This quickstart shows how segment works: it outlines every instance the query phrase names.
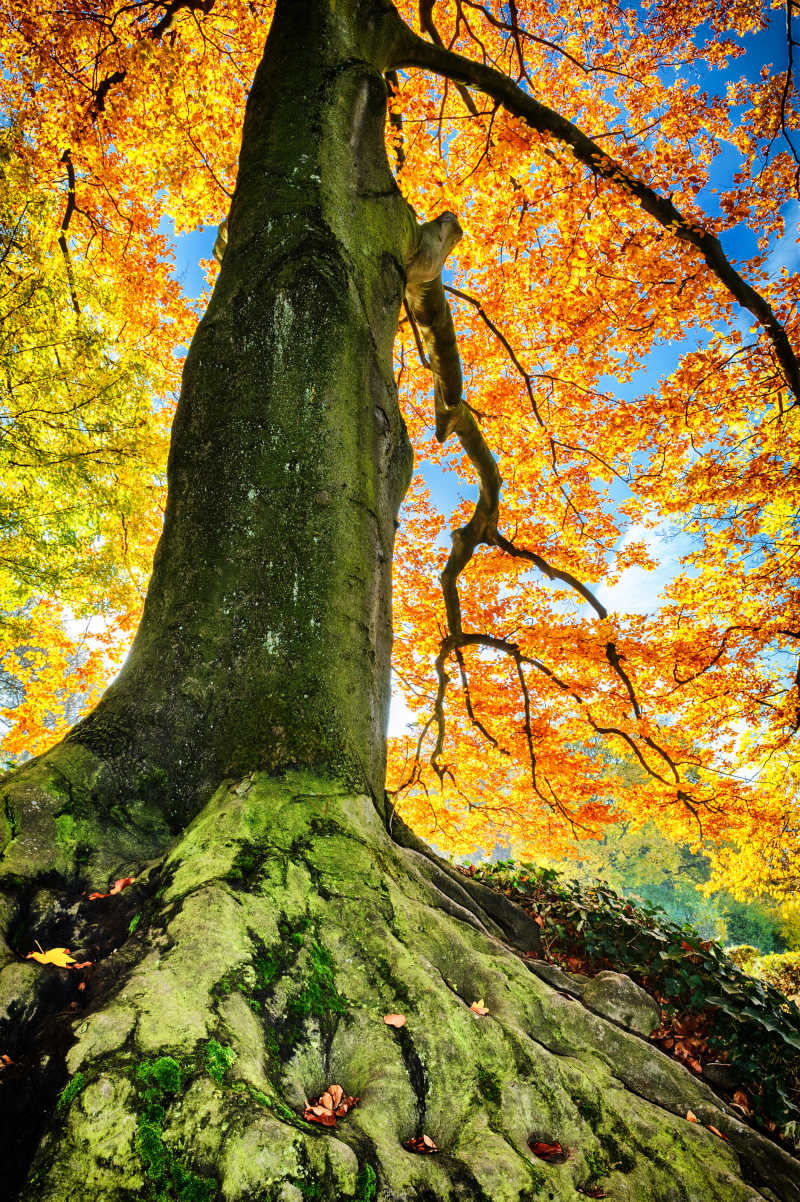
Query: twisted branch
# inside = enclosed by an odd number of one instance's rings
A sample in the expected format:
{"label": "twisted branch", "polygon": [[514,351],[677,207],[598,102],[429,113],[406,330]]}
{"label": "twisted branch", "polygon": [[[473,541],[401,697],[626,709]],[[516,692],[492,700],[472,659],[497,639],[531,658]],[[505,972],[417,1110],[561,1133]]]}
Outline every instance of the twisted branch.
{"label": "twisted branch", "polygon": [[[594,718],[586,700],[539,661],[523,655],[518,645],[504,638],[464,631],[457,580],[480,544],[495,546],[510,556],[531,562],[546,578],[564,583],[591,605],[600,620],[607,620],[608,612],[591,590],[569,571],[555,567],[537,553],[515,545],[497,530],[502,479],[497,464],[472,411],[463,399],[463,376],[454,323],[440,274],[447,256],[463,235],[454,214],[448,212],[420,227],[417,248],[408,263],[405,302],[417,338],[424,346],[423,362],[434,375],[435,433],[441,443],[454,433],[477,472],[480,493],[472,516],[465,526],[451,532],[452,548],[441,577],[448,632],[442,639],[435,663],[438,686],[432,714],[419,735],[415,762],[419,763],[423,742],[432,724],[436,727],[436,741],[429,761],[441,784],[452,772],[442,760],[446,726],[444,706],[449,677],[446,670],[447,659],[454,653],[459,667],[470,720],[496,749],[505,751],[474,714],[462,649],[473,644],[493,648],[512,658],[516,666],[524,708],[524,730],[527,741],[533,791],[545,804],[554,805],[571,825],[575,822],[556,795],[549,781],[545,781],[553,800],[543,794],[539,785],[531,719],[530,696],[523,668],[527,664],[543,673],[578,704],[595,733],[619,737],[628,745],[645,771],[665,786],[680,785],[680,776],[670,753],[646,734],[639,737],[671,770],[672,783],[647,760],[633,737],[620,728],[600,725]],[[642,709],[615,642],[609,639],[604,648],[606,660],[625,689],[636,719],[642,719]],[[676,794],[699,822],[696,809],[689,795],[679,787]]]}

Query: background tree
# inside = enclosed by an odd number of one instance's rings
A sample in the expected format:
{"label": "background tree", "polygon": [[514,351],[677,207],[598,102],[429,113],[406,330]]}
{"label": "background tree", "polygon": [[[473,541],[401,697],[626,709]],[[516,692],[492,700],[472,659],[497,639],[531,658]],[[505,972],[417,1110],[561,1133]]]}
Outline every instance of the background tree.
{"label": "background tree", "polygon": [[[383,801],[394,519],[410,473],[410,457],[392,376],[392,348],[403,297],[433,373],[438,435],[456,434],[481,478],[476,510],[443,572],[446,626],[413,654],[438,653],[432,770],[441,781],[452,780],[443,709],[448,658],[467,680],[462,704],[485,750],[463,748],[464,780],[516,786],[502,803],[517,830],[522,798],[548,808],[568,827],[603,821],[597,781],[578,755],[568,796],[566,754],[585,733],[610,733],[640,759],[655,812],[711,815],[711,834],[729,830],[741,794],[709,795],[700,719],[686,736],[655,716],[669,714],[664,691],[668,637],[648,653],[643,630],[617,628],[577,572],[594,579],[609,569],[614,520],[601,514],[582,535],[591,487],[585,465],[565,484],[551,415],[505,333],[496,350],[521,374],[540,449],[520,454],[519,412],[505,410],[499,474],[472,408],[463,398],[456,339],[439,272],[461,229],[450,213],[420,227],[384,156],[386,74],[420,68],[449,80],[439,133],[454,165],[489,166],[519,203],[521,228],[532,200],[542,253],[516,255],[514,296],[537,274],[556,299],[553,347],[571,345],[564,331],[592,327],[593,316],[611,317],[564,357],[586,373],[563,400],[576,425],[608,437],[615,406],[591,415],[569,401],[596,391],[610,355],[623,355],[618,305],[643,306],[657,334],[674,327],[674,301],[685,296],[692,320],[715,321],[737,298],[754,314],[764,333],[751,352],[750,370],[780,371],[778,414],[788,412],[797,367],[778,316],[724,257],[691,208],[685,217],[638,175],[659,147],[640,143],[614,156],[488,63],[494,59],[526,82],[525,40],[554,53],[549,89],[561,92],[579,46],[553,47],[542,11],[474,9],[486,27],[475,42],[462,5],[444,36],[420,8],[424,39],[388,4],[311,0],[280,5],[250,91],[221,274],[186,359],[169,457],[166,518],[140,626],[127,663],[99,704],[62,742],[4,783],[3,918],[12,946],[1,976],[6,1014],[20,1030],[75,989],[71,974],[23,963],[16,954],[34,938],[107,953],[84,991],[88,1012],[64,1058],[63,1033],[36,1079],[27,1133],[17,1147],[23,1197],[523,1197],[546,1187],[555,1198],[597,1188],[666,1200],[677,1187],[709,1198],[753,1199],[741,1172],[766,1180],[782,1198],[797,1197],[796,1164],[721,1109],[711,1093],[630,1035],[562,1001],[504,943],[535,946],[537,928],[499,898],[436,862]],[[236,104],[248,82],[268,13],[235,5],[173,4],[38,13],[8,5],[6,33],[20,68],[2,82],[34,184],[57,163],[63,169],[65,206],[55,243],[77,329],[94,307],[82,298],[78,263],[129,286],[113,298],[134,328],[158,339],[165,273],[153,221],[170,210],[179,222],[220,209],[232,175]],[[690,22],[663,10],[658,27],[627,33],[602,70],[630,78],[633,116],[665,96],[658,54],[697,56]],[[591,621],[550,622],[548,659],[535,654],[544,624],[528,592],[514,590],[530,566],[569,589],[595,612]],[[610,218],[601,249],[613,258],[630,249],[635,278],[613,279],[585,310],[582,275],[598,235],[587,215],[593,196]],[[326,1138],[298,1115],[334,1078],[363,1102]],[[575,523],[526,514],[548,457]],[[495,299],[511,304],[508,252],[489,238],[471,237],[465,264],[480,276],[491,259],[502,266]],[[80,889],[127,870],[140,878],[124,900],[79,898]],[[395,136],[414,122],[416,75],[398,90]],[[476,214],[444,174],[436,193],[468,224]],[[528,1147],[559,1143],[569,1154],[561,1168],[538,1165]],[[498,529],[499,476],[519,464],[502,529]],[[484,358],[488,394],[511,399],[489,352]],[[620,445],[634,462],[642,423],[624,420]],[[431,1134],[446,1154],[427,1158],[402,1146]],[[487,294],[464,302],[503,333]],[[461,606],[456,579],[469,563],[476,599]],[[606,15],[592,13],[597,55],[611,39]],[[731,1147],[684,1118],[688,1109],[724,1132]],[[472,687],[474,661],[486,661],[490,694]],[[462,58],[441,43],[461,34],[478,58]],[[524,794],[507,753],[520,751],[527,768]],[[42,1106],[73,1073],[51,1121]],[[552,182],[539,193],[538,163],[554,161]],[[385,1026],[386,1011],[408,1011],[408,1027]],[[515,694],[496,684],[508,667],[516,673]],[[513,570],[488,585],[501,553]],[[733,9],[719,18],[720,32],[743,20]],[[502,633],[487,626],[504,597]],[[596,118],[608,102],[604,92],[591,101]],[[483,560],[471,556],[483,542],[495,549]]]}

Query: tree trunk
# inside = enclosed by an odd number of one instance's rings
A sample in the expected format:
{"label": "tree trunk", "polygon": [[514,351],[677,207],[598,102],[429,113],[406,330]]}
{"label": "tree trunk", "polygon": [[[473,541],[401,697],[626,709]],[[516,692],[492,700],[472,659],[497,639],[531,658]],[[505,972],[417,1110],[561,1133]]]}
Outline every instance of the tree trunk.
{"label": "tree trunk", "polygon": [[[3,1071],[10,1190],[26,1202],[178,1200],[427,1199],[572,1199],[601,1186],[613,1199],[799,1199],[793,1161],[742,1125],[706,1088],[639,1038],[596,1016],[537,977],[518,953],[536,947],[537,928],[507,903],[452,873],[398,825],[392,840],[383,810],[384,742],[389,683],[391,558],[397,509],[408,481],[410,454],[391,376],[391,350],[408,264],[419,244],[419,230],[388,169],[383,144],[386,67],[395,30],[392,8],[366,0],[281,0],[248,102],[238,180],[220,279],[188,355],[170,455],[168,508],[142,624],[126,666],[97,709],[60,745],[4,783],[3,928],[9,941],[0,976],[0,1048],[15,1061]],[[334,1082],[361,1100],[333,1129],[304,1122],[304,1105]],[[96,963],[82,974],[22,960],[37,938],[44,947],[67,945]],[[138,877],[124,892],[91,901],[80,890],[104,888],[113,875]],[[529,1144],[561,1143],[563,1163],[538,1160]],[[426,1133],[442,1151],[424,1156],[402,1146]],[[407,1015],[400,1030],[382,1022],[389,1011]],[[730,1137],[726,1144],[701,1125],[710,1122]],[[483,997],[487,1016],[470,1008]]]}

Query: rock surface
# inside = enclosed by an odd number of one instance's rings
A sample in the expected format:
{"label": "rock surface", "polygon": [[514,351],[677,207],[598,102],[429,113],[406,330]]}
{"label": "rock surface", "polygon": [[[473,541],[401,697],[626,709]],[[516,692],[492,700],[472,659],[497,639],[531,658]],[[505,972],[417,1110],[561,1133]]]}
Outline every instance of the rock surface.
{"label": "rock surface", "polygon": [[582,996],[583,1003],[601,1015],[647,1038],[657,1029],[661,1020],[660,1008],[650,995],[625,974],[612,971],[601,971],[584,986]]}

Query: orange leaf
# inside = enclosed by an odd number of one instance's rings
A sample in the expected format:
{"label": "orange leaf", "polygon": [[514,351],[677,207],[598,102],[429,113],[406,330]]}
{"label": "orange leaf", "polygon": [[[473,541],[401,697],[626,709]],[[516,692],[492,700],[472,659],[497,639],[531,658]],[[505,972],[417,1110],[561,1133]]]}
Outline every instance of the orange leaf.
{"label": "orange leaf", "polygon": [[400,1028],[406,1025],[407,1020],[405,1015],[399,1014],[385,1014],[383,1020],[386,1025],[396,1028]]}
{"label": "orange leaf", "polygon": [[707,1124],[707,1129],[713,1133],[721,1139],[727,1142],[727,1137],[717,1128],[711,1124]]}
{"label": "orange leaf", "polygon": [[89,900],[94,900],[109,897],[120,892],[135,881],[133,877],[118,878],[108,892],[94,892],[89,895]]}
{"label": "orange leaf", "polygon": [[424,1134],[406,1140],[403,1146],[409,1151],[418,1154],[431,1154],[440,1151],[432,1138]]}
{"label": "orange leaf", "polygon": [[327,1126],[335,1126],[336,1122],[336,1118],[332,1112],[321,1106],[306,1106],[303,1117],[308,1121]]}
{"label": "orange leaf", "polygon": [[473,1002],[470,1007],[473,1012],[480,1016],[484,1016],[488,1014],[488,1009],[484,1004],[484,1000],[482,999]]}
{"label": "orange leaf", "polygon": [[689,1110],[686,1114],[686,1120],[692,1123],[698,1123],[699,1121],[697,1117],[693,1111]]}

